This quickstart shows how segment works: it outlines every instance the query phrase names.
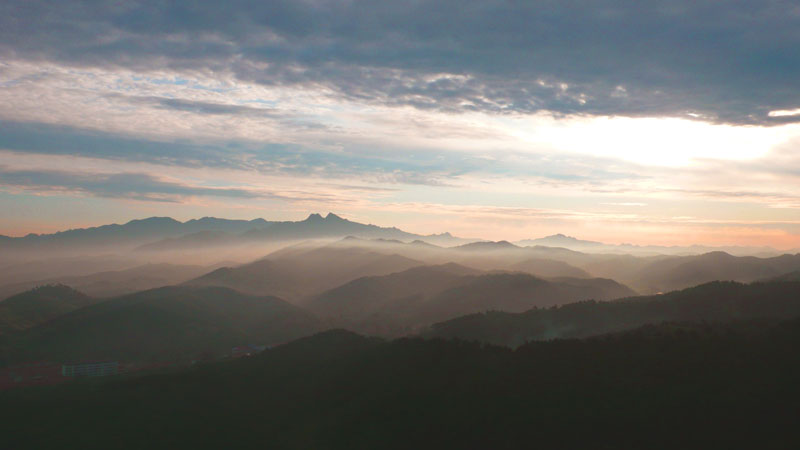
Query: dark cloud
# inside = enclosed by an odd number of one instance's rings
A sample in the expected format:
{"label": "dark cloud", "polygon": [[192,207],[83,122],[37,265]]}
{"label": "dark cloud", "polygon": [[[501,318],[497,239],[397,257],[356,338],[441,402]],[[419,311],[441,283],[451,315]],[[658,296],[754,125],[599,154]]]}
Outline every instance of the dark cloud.
{"label": "dark cloud", "polygon": [[105,98],[119,100],[135,105],[147,106],[170,111],[188,112],[193,114],[206,115],[222,115],[229,116],[268,119],[285,128],[301,131],[308,130],[318,130],[329,129],[326,125],[305,119],[297,115],[290,114],[273,108],[248,106],[237,104],[221,103],[166,97],[125,95],[117,93],[104,94]]}
{"label": "dark cloud", "polygon": [[[21,0],[3,2],[0,8],[0,56],[135,69],[200,69],[233,73],[241,79],[266,84],[323,84],[344,96],[376,102],[455,111],[525,112],[546,111],[561,114],[648,116],[657,115],[696,117],[711,121],[745,124],[778,124],[800,120],[800,116],[768,117],[768,111],[800,107],[800,5],[792,1],[634,0],[556,0],[521,2],[498,0],[425,0],[393,2],[312,0],[234,1],[168,1],[126,2]],[[439,73],[457,74],[462,78],[436,78]],[[211,114],[219,109],[194,105]],[[176,110],[190,105],[174,104]]]}
{"label": "dark cloud", "polygon": [[268,108],[259,108],[241,105],[224,104],[192,100],[151,96],[136,96],[134,97],[126,97],[126,100],[132,103],[157,107],[162,109],[188,112],[207,115],[227,115],[257,117],[281,117],[274,109]]}
{"label": "dark cloud", "polygon": [[231,150],[222,143],[216,146],[182,141],[162,142],[56,125],[37,123],[25,123],[0,121],[0,148],[22,152],[81,156],[156,163],[168,165],[178,165],[190,167],[237,167],[235,161],[231,156]]}
{"label": "dark cloud", "polygon": [[161,180],[147,174],[139,173],[92,174],[61,171],[18,170],[7,169],[0,166],[0,186],[43,192],[76,192],[99,197],[132,199],[149,201],[176,202],[185,197],[194,196],[215,196],[246,199],[269,197],[265,194],[242,189],[230,188],[213,188],[198,186],[193,186]]}

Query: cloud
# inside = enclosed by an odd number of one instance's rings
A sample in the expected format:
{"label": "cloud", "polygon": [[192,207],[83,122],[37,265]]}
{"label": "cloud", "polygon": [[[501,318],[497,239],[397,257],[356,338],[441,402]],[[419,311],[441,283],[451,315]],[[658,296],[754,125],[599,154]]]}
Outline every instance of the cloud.
{"label": "cloud", "polygon": [[131,162],[142,162],[181,167],[227,169],[285,176],[306,176],[335,179],[355,178],[377,184],[400,184],[430,186],[452,186],[462,177],[497,176],[536,179],[543,183],[567,184],[572,183],[597,183],[611,180],[638,179],[635,166],[607,159],[570,155],[555,155],[508,150],[496,152],[494,157],[454,150],[440,150],[395,142],[387,142],[377,149],[368,142],[353,141],[342,148],[329,149],[303,145],[248,141],[239,139],[204,140],[200,142],[184,139],[158,140],[42,123],[25,123],[0,121],[0,149],[31,154],[68,155]]}
{"label": "cloud", "polygon": [[692,189],[666,189],[665,191],[676,193],[702,197],[733,201],[746,201],[757,202],[770,207],[779,208],[800,209],[800,195],[792,195],[785,193],[774,192],[730,190]]}
{"label": "cloud", "polygon": [[118,135],[111,133],[43,123],[27,123],[0,121],[0,148],[11,150],[34,153],[86,156],[120,160],[156,162],[167,165],[202,166],[229,166],[233,164],[228,151],[220,147],[184,141],[158,141]]}
{"label": "cloud", "polygon": [[211,196],[247,199],[270,197],[267,193],[244,189],[194,186],[159,179],[148,174],[136,173],[91,174],[60,171],[37,171],[9,170],[0,166],[0,186],[42,193],[76,193],[101,197],[163,202],[179,202],[184,198],[190,196]]}
{"label": "cloud", "polygon": [[146,105],[173,111],[183,111],[197,114],[226,115],[260,117],[275,117],[277,113],[273,108],[260,108],[248,106],[197,101],[175,98],[168,98],[152,96],[134,96],[122,99],[133,104]]}
{"label": "cloud", "polygon": [[498,0],[422,0],[413,2],[323,1],[217,2],[213,1],[111,2],[29,0],[5,2],[0,6],[0,55],[5,58],[55,62],[68,65],[145,70],[198,71],[231,75],[236,79],[268,85],[321,86],[342,97],[386,105],[405,105],[421,109],[507,113],[551,112],[561,114],[692,117],[715,122],[768,125],[799,121],[798,115],[770,116],[769,112],[800,108],[800,92],[796,88],[800,65],[796,50],[800,44],[800,6],[785,1],[723,2],[708,0],[662,0],[643,2],[600,0],[509,2]]}

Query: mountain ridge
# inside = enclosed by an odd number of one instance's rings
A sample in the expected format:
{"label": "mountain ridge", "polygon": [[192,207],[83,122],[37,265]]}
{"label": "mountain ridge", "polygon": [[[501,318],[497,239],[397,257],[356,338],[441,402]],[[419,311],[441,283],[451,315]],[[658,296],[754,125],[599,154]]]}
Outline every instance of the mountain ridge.
{"label": "mountain ridge", "polygon": [[742,283],[717,281],[659,295],[633,297],[606,302],[585,301],[549,308],[537,308],[519,313],[491,312],[472,314],[435,324],[422,335],[429,337],[453,338],[486,342],[499,345],[517,346],[529,341],[574,338],[581,338],[623,331],[646,325],[668,322],[723,323],[738,320],[765,319],[794,319],[800,316],[800,282]]}
{"label": "mountain ridge", "polygon": [[329,211],[324,217],[318,213],[311,213],[305,219],[296,221],[270,221],[260,218],[250,220],[228,219],[207,216],[182,222],[170,217],[155,216],[142,219],[134,219],[121,224],[114,223],[91,227],[70,229],[44,234],[31,233],[21,237],[0,236],[0,246],[13,250],[59,249],[71,246],[95,246],[113,244],[133,244],[146,250],[156,250],[163,247],[169,250],[180,247],[181,238],[186,238],[193,245],[203,244],[203,237],[212,237],[220,243],[232,243],[265,240],[283,240],[340,237],[355,235],[366,237],[398,238],[407,240],[422,239],[434,244],[443,243],[452,244],[470,241],[455,237],[448,233],[425,235],[406,232],[395,227],[383,227],[351,221]]}
{"label": "mountain ridge", "polygon": [[269,345],[281,343],[320,331],[320,324],[313,315],[277,297],[248,295],[225,287],[168,286],[116,297],[73,310],[14,335],[1,348],[9,361],[96,359],[109,358],[124,361],[187,361],[209,352],[217,358],[228,353],[233,346],[252,344]]}

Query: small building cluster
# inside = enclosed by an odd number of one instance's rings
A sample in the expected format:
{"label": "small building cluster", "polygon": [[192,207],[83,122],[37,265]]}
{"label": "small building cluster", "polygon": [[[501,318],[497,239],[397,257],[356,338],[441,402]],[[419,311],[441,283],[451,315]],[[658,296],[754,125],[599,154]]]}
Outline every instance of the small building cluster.
{"label": "small building cluster", "polygon": [[62,375],[66,377],[93,377],[114,375],[118,373],[119,369],[119,363],[115,361],[94,361],[90,362],[85,362],[69,363],[62,365]]}

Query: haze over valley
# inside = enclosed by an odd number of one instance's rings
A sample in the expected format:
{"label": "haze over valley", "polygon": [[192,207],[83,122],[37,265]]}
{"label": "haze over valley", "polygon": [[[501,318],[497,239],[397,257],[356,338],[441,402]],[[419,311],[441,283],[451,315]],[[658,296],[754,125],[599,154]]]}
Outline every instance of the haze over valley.
{"label": "haze over valley", "polygon": [[[218,358],[237,345],[273,346],[326,329],[341,329],[384,338],[411,336],[446,336],[509,345],[561,337],[587,337],[661,322],[708,321],[793,317],[796,275],[800,270],[800,254],[780,254],[774,249],[753,249],[762,256],[736,256],[718,249],[689,247],[663,254],[623,253],[624,248],[594,244],[595,252],[589,252],[584,241],[559,235],[516,243],[462,238],[446,233],[424,236],[389,227],[354,222],[332,213],[311,213],[304,221],[276,222],[260,219],[244,221],[209,218],[181,222],[168,218],[147,218],[120,224],[2,240],[5,265],[0,292],[8,299],[0,303],[0,330],[5,364],[76,359],[119,359],[135,363],[186,362],[213,355]],[[575,324],[555,318],[591,308]],[[515,328],[527,315],[550,325],[523,325],[532,331]],[[761,306],[736,303],[771,292]],[[498,320],[505,324],[495,337],[490,331]],[[783,307],[766,306],[772,301],[789,302]],[[658,309],[674,303],[680,312]],[[625,308],[641,307],[643,312],[627,313]],[[478,325],[483,332],[468,331]],[[644,312],[651,303],[655,311]]]}

